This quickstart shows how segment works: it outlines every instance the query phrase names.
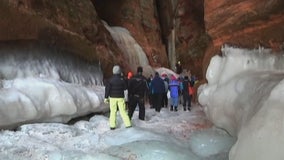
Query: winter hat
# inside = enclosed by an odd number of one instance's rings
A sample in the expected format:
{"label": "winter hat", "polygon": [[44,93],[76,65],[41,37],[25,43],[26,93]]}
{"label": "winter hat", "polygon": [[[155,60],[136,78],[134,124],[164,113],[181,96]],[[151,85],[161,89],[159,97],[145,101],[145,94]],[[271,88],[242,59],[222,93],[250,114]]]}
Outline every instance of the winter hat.
{"label": "winter hat", "polygon": [[131,71],[129,73],[128,71],[127,78],[130,79],[133,75]]}
{"label": "winter hat", "polygon": [[168,74],[164,73],[160,76],[165,77],[167,77],[167,75]]}
{"label": "winter hat", "polygon": [[176,78],[173,74],[171,77],[171,80],[176,80]]}
{"label": "winter hat", "polygon": [[120,66],[116,65],[113,67],[113,74],[120,74],[121,72]]}
{"label": "winter hat", "polygon": [[142,73],[143,72],[143,68],[140,66],[138,67],[137,68],[137,73]]}

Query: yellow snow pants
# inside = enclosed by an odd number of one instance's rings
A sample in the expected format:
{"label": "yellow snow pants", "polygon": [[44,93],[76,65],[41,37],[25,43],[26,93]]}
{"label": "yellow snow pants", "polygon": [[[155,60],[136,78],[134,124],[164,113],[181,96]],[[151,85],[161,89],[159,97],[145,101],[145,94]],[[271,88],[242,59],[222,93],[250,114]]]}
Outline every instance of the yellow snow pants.
{"label": "yellow snow pants", "polygon": [[120,117],[121,116],[124,123],[125,127],[129,127],[131,126],[131,122],[129,118],[128,114],[126,110],[125,102],[124,98],[109,98],[110,102],[110,116],[109,118],[110,128],[116,128],[116,123],[117,107],[118,107],[120,113]]}

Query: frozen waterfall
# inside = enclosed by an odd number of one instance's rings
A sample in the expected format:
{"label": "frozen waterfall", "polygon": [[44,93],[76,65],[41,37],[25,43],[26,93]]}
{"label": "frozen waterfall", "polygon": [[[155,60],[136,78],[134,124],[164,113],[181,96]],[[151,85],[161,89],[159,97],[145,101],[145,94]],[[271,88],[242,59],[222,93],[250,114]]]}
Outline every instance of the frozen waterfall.
{"label": "frozen waterfall", "polygon": [[105,22],[104,21],[105,26],[108,30],[113,38],[116,42],[116,43],[123,53],[126,61],[127,61],[133,71],[136,71],[136,68],[139,66],[143,66],[144,70],[145,70],[148,72],[154,71],[153,70],[149,63],[148,59],[145,53],[141,47],[132,36],[129,31],[125,28],[116,26],[107,26],[109,25]]}
{"label": "frozen waterfall", "polygon": [[[45,46],[38,43],[20,44],[19,45],[11,43],[2,43],[0,51],[0,114],[0,128],[10,127],[21,123],[46,121],[67,122],[73,117],[87,114],[93,111],[102,111],[106,109],[99,104],[97,100],[104,97],[98,96],[95,91],[103,92],[103,75],[98,63],[90,63],[72,55],[66,53],[62,50]],[[101,90],[95,89],[92,86],[101,86]],[[28,114],[21,114],[26,110]]]}

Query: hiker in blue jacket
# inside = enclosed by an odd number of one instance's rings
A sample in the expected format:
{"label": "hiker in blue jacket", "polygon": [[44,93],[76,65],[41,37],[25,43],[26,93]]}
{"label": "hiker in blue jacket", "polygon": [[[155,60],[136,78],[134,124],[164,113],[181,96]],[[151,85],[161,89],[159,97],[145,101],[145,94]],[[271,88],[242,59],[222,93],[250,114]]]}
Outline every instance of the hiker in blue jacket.
{"label": "hiker in blue jacket", "polygon": [[156,112],[160,112],[162,105],[162,97],[165,91],[165,85],[163,79],[160,77],[158,72],[156,72],[154,77],[152,81],[151,82],[151,89],[153,96],[152,94],[153,107],[154,107]]}
{"label": "hiker in blue jacket", "polygon": [[171,77],[171,80],[169,84],[170,96],[171,101],[171,105],[170,109],[171,111],[175,110],[173,111],[178,111],[178,104],[179,96],[180,84],[179,82],[173,74]]}

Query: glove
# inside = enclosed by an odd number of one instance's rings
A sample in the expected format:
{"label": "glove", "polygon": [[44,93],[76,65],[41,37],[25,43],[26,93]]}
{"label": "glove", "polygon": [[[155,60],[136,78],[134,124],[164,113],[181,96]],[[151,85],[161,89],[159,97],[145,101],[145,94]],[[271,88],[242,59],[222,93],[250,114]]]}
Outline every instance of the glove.
{"label": "glove", "polygon": [[109,99],[107,98],[105,98],[104,101],[105,104],[108,104],[109,103]]}

